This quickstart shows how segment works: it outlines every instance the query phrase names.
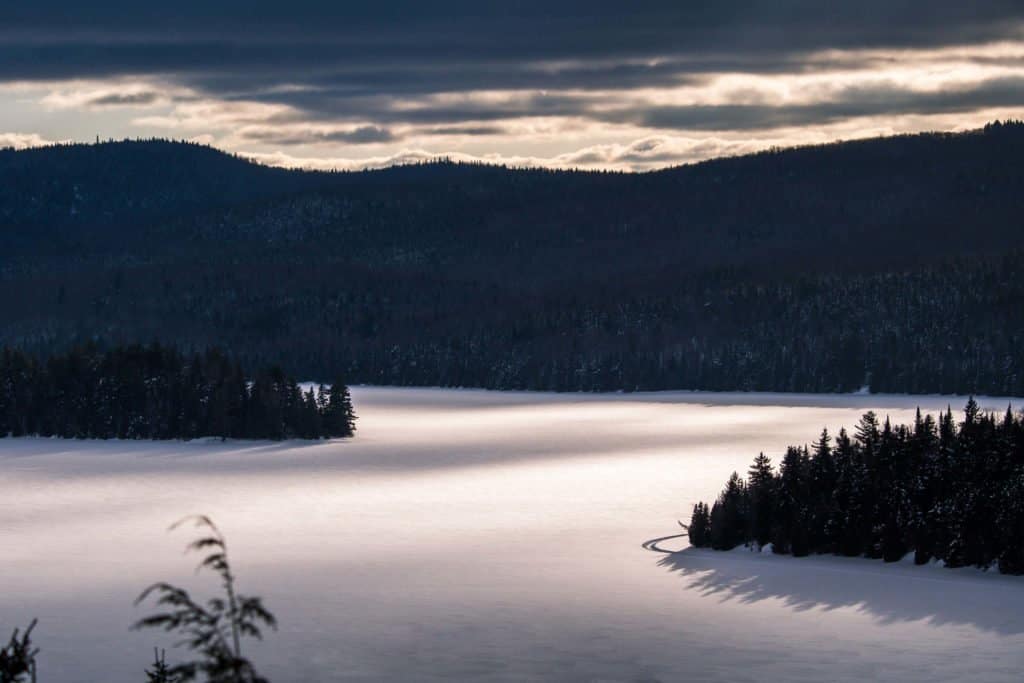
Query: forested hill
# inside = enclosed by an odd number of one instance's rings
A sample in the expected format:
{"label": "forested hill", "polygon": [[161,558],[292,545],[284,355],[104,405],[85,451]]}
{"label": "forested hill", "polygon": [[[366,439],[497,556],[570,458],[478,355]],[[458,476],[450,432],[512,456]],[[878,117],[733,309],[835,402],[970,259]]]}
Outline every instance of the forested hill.
{"label": "forested hill", "polygon": [[1024,214],[1024,124],[998,124],[970,133],[905,136],[769,152],[642,174],[590,173],[439,163],[354,173],[317,173],[265,168],[200,145],[159,141],[125,142],[0,151],[0,342],[42,354],[93,338],[106,343],[161,340],[193,348],[220,345],[247,363],[282,363],[306,378],[334,377],[339,371],[351,382],[476,386],[565,390],[697,388],[831,391],[856,389],[1024,394],[1024,290],[1021,218]]}

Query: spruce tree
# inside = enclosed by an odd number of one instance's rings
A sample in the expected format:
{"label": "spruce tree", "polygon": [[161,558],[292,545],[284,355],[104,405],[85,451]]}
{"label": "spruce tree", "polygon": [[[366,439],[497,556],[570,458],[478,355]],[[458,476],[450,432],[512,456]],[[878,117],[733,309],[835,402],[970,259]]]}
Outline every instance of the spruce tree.
{"label": "spruce tree", "polygon": [[819,551],[831,551],[834,547],[833,528],[836,512],[836,504],[834,493],[837,483],[837,472],[830,439],[827,429],[823,429],[817,442],[815,442],[808,473],[808,483],[810,494],[810,526],[809,533],[811,547]]}
{"label": "spruce tree", "polygon": [[748,471],[747,488],[750,503],[749,528],[746,535],[760,546],[767,544],[771,538],[774,508],[776,504],[775,490],[776,482],[772,467],[771,460],[762,452],[755,459]]}
{"label": "spruce tree", "polygon": [[789,447],[781,463],[777,497],[777,520],[773,535],[773,549],[777,552],[788,552],[798,556],[806,555],[809,551],[809,538],[807,500],[807,492],[808,456],[806,451],[796,447]]}
{"label": "spruce tree", "polygon": [[353,436],[355,429],[355,415],[348,387],[342,381],[335,381],[328,390],[328,405],[324,420],[324,429],[327,436],[332,438]]}
{"label": "spruce tree", "polygon": [[688,537],[692,546],[700,548],[710,545],[710,528],[711,524],[710,513],[706,504],[702,502],[698,502],[693,509],[690,523],[688,527]]}
{"label": "spruce tree", "polygon": [[711,544],[714,549],[723,550],[728,550],[744,542],[747,528],[746,511],[747,505],[745,484],[738,474],[733,472],[728,481],[725,488],[711,510]]}
{"label": "spruce tree", "polygon": [[144,670],[147,677],[147,683],[179,683],[180,677],[166,664],[164,651],[154,648],[154,661],[151,669]]}

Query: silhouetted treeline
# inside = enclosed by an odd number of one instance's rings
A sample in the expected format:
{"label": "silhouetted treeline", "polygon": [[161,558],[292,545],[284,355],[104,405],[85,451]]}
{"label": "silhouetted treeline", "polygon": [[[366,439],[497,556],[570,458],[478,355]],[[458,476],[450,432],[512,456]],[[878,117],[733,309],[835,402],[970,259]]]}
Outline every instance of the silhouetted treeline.
{"label": "silhouetted treeline", "polygon": [[355,429],[355,416],[348,388],[342,382],[303,391],[294,379],[275,366],[248,377],[238,363],[216,349],[188,356],[174,349],[154,344],[149,346],[128,346],[102,351],[94,346],[76,348],[41,361],[19,350],[4,349],[0,358],[0,436],[40,435],[70,438],[189,439],[206,436],[277,440],[289,438],[313,439],[351,436]]}
{"label": "silhouetted treeline", "polygon": [[653,390],[660,389],[846,391],[868,385],[876,391],[1024,394],[1024,230],[1024,175],[1017,170],[1024,151],[1024,124],[997,124],[970,133],[914,135],[769,152],[642,174],[590,173],[440,163],[353,173],[294,172],[261,167],[198,145],[145,141],[0,152],[0,343],[46,355],[95,338],[119,345],[157,338],[189,350],[221,346],[249,367],[280,363],[300,376],[324,377],[338,371],[351,382],[551,390]]}
{"label": "silhouetted treeline", "polygon": [[1024,415],[1015,415],[1008,409],[1004,417],[981,413],[974,399],[969,401],[959,426],[949,410],[936,420],[919,412],[912,426],[881,424],[873,411],[863,415],[852,437],[842,429],[834,442],[825,430],[813,447],[789,447],[777,472],[763,453],[754,460],[745,481],[734,472],[712,507],[700,502],[694,508],[688,535],[694,546],[727,550],[741,544],[772,545],[774,552],[801,556],[820,552],[897,561],[912,551],[918,565],[937,558],[947,566],[997,566],[1002,573],[1024,574]]}

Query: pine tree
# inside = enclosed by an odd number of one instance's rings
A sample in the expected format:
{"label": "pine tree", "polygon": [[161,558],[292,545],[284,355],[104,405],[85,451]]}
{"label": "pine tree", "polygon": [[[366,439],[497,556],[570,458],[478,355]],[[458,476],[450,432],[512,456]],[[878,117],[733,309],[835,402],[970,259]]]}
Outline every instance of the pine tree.
{"label": "pine tree", "polygon": [[845,429],[841,429],[837,438],[835,452],[837,479],[835,497],[837,505],[835,517],[830,526],[833,530],[832,541],[841,554],[849,556],[860,555],[863,551],[861,532],[864,522],[864,511],[862,507],[862,489],[866,484],[861,461],[854,443],[849,437]]}
{"label": "pine tree", "polygon": [[701,502],[694,505],[690,523],[688,527],[688,535],[691,545],[698,548],[710,545],[710,530],[711,524],[710,513],[706,504]]}
{"label": "pine tree", "polygon": [[776,504],[775,490],[776,482],[772,467],[771,460],[762,452],[755,459],[748,472],[747,489],[750,502],[749,528],[746,535],[760,546],[764,546],[771,539],[774,509]]}
{"label": "pine tree", "polygon": [[1006,574],[1024,574],[1024,470],[1018,470],[1002,491],[996,525],[1000,533],[1000,540],[997,560],[999,571]]}
{"label": "pine tree", "polygon": [[167,666],[165,659],[165,651],[154,649],[154,662],[151,669],[144,670],[147,677],[147,683],[179,683],[180,677],[173,672],[171,668]]}
{"label": "pine tree", "polygon": [[834,492],[837,485],[837,472],[830,439],[827,429],[823,429],[817,442],[815,442],[808,473],[811,502],[810,507],[810,546],[819,552],[831,552],[834,548],[833,527],[836,511]]}
{"label": "pine tree", "polygon": [[867,411],[861,418],[855,430],[855,438],[858,443],[864,452],[864,460],[872,467],[874,463],[874,458],[877,453],[881,438],[881,433],[877,416],[873,411]]}
{"label": "pine tree", "polygon": [[806,555],[809,551],[809,538],[807,500],[807,480],[809,456],[806,451],[795,447],[789,447],[783,459],[780,468],[777,503],[777,522],[773,531],[773,549],[777,552],[789,552],[796,556]]}
{"label": "pine tree", "polygon": [[323,421],[326,436],[333,438],[353,436],[355,429],[355,415],[348,387],[340,381],[335,381],[328,390],[329,397],[327,410]]}
{"label": "pine tree", "polygon": [[911,513],[908,520],[910,544],[915,550],[915,564],[923,564],[932,558],[935,545],[935,539],[930,521],[935,503],[941,499],[942,467],[938,445],[938,437],[935,422],[930,414],[923,418],[919,407],[916,412],[913,431],[907,443],[908,455],[912,462],[912,480],[909,485]]}
{"label": "pine tree", "polygon": [[317,439],[321,438],[323,429],[321,415],[318,409],[318,404],[316,396],[311,386],[308,391],[302,396],[301,405],[301,437],[307,439]]}
{"label": "pine tree", "polygon": [[743,480],[739,478],[738,473],[733,472],[720,496],[711,509],[710,517],[711,521],[711,545],[714,549],[723,550],[728,550],[744,542],[747,527],[746,512],[747,503],[745,486]]}

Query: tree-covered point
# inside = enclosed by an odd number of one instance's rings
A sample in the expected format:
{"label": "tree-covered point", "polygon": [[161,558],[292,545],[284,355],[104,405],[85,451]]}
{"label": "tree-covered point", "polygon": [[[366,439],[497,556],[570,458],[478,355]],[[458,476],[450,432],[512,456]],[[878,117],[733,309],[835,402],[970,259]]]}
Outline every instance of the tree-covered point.
{"label": "tree-covered point", "polygon": [[155,344],[101,350],[94,346],[80,347],[42,361],[19,350],[4,349],[0,361],[0,436],[56,436],[68,438],[187,439],[209,436],[232,438],[279,440],[293,438],[314,439],[352,436],[356,417],[348,389],[342,381],[304,390],[278,367],[267,368],[247,377],[240,364],[215,348],[189,357],[172,348]]}
{"label": "tree-covered point", "polygon": [[936,558],[949,567],[971,566],[996,567],[1003,573],[1024,574],[1024,417],[1008,409],[1004,417],[981,413],[973,398],[966,406],[963,421],[957,424],[950,410],[937,419],[918,413],[912,426],[881,424],[873,411],[863,415],[852,438],[842,429],[834,443],[825,430],[812,448],[789,447],[777,473],[763,453],[754,460],[745,481],[734,471],[714,505],[696,504],[688,533],[693,546],[727,550],[742,544],[773,545],[774,552],[801,556],[819,552],[897,561],[912,552],[918,565]]}

